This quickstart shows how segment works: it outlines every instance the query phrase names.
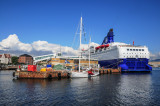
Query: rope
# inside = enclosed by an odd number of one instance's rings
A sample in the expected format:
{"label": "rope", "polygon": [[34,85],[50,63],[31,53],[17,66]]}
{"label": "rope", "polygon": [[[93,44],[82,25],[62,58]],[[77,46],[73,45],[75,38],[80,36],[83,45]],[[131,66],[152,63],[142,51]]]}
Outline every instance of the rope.
{"label": "rope", "polygon": [[75,42],[76,36],[80,25],[80,21],[79,23],[75,34],[74,39],[72,43],[72,47],[71,45],[72,49]]}
{"label": "rope", "polygon": [[[114,65],[113,67],[112,68],[116,66],[116,65],[121,62],[121,60],[118,61],[118,62],[111,64],[106,67],[108,67],[112,65]],[[113,64],[117,64],[115,65]]]}
{"label": "rope", "polygon": [[[76,43],[75,45],[76,35],[79,33],[77,33],[80,26],[80,21],[79,23],[75,34],[72,44],[72,46],[70,46],[75,49],[78,48],[78,44],[80,43]],[[86,33],[84,29],[84,24],[82,24],[82,36],[84,36],[84,40],[86,43]],[[78,38],[78,42],[80,41]],[[73,46],[74,46],[75,47],[73,47]]]}

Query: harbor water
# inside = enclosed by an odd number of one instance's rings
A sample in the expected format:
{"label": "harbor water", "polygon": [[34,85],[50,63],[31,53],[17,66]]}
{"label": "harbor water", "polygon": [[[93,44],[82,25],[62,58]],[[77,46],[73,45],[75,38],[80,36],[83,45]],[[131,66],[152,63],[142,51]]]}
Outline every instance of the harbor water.
{"label": "harbor water", "polygon": [[34,105],[54,105],[61,106],[70,105],[68,106],[91,105],[95,106],[104,105],[140,105],[138,106],[145,105],[160,105],[160,68],[156,68],[150,73],[135,73],[113,74],[106,74],[99,76],[91,78],[69,79],[64,79],[58,80],[54,79],[50,80],[44,79],[13,79],[12,75],[13,71],[0,71],[0,105],[5,105],[9,106],[18,105],[29,105],[27,106]]}

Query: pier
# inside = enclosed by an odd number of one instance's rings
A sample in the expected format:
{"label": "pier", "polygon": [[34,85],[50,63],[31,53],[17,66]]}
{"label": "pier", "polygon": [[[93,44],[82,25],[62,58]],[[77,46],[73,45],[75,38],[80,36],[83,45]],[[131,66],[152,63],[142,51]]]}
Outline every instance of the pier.
{"label": "pier", "polygon": [[38,71],[33,72],[31,71],[19,71],[13,72],[13,76],[15,77],[16,75],[17,78],[21,78],[34,79],[47,79],[58,78],[56,79],[65,78],[69,78],[70,74],[69,76],[70,73],[66,71],[58,70],[60,71],[48,71],[44,72]]}
{"label": "pier", "polygon": [[9,65],[11,66],[7,65],[0,65],[0,70],[15,70],[19,67],[16,65]]}
{"label": "pier", "polygon": [[100,69],[99,71],[100,75],[105,74],[110,74],[121,73],[121,69],[115,69],[109,68],[107,69]]}
{"label": "pier", "polygon": [[[53,79],[51,78],[55,79],[68,78],[70,78],[71,72],[64,70],[58,70],[54,71],[44,71],[46,72],[38,71],[19,71],[13,72],[13,77],[17,77],[19,79],[23,78],[28,79]],[[108,74],[122,73],[121,72],[121,70],[119,69],[100,69],[95,71],[99,71],[99,75]]]}

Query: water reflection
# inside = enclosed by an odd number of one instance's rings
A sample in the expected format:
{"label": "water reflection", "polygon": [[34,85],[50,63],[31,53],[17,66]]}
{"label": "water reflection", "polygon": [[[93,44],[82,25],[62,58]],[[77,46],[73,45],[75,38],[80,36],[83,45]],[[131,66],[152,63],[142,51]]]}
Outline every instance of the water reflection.
{"label": "water reflection", "polygon": [[8,71],[4,71],[0,72],[0,105],[156,105],[160,104],[159,98],[160,90],[160,71],[156,70],[151,73],[146,74],[142,73],[134,74],[135,73],[124,74],[110,74],[102,75],[97,77],[77,79],[63,79],[59,80],[53,79],[54,80],[40,79],[23,79],[13,80],[12,73],[13,72]]}
{"label": "water reflection", "polygon": [[150,73],[148,74],[143,74],[145,73],[141,74],[135,74],[131,73],[129,74],[122,74],[121,76],[120,83],[118,96],[119,96],[118,99],[119,97],[119,102],[123,103],[124,105],[126,104],[131,105],[135,104],[133,105],[146,105],[150,104],[151,98],[150,90],[151,88],[152,83],[151,79],[151,75]]}
{"label": "water reflection", "polygon": [[[42,79],[17,79],[19,80],[15,80],[14,82],[17,86],[21,86],[22,89],[20,90],[22,94],[22,91],[24,95],[22,99],[24,100],[22,101],[28,101],[26,100],[30,101],[30,105],[33,105],[31,104],[35,103],[39,105],[56,105],[62,102],[60,101],[63,100],[67,100],[66,96],[70,95],[69,91],[70,89],[69,84],[70,80],[68,79],[63,79],[59,80],[53,79],[54,80]],[[68,100],[70,99],[69,97]],[[19,85],[20,84],[22,85]]]}
{"label": "water reflection", "polygon": [[19,84],[24,83],[22,84],[26,84],[26,88],[31,89],[35,87],[36,85],[40,85],[42,88],[45,88],[47,84],[47,82],[48,84],[50,80],[44,79],[14,79],[13,82],[18,85]]}
{"label": "water reflection", "polygon": [[89,104],[100,105],[98,104],[105,105],[118,105],[118,103],[116,101],[116,96],[118,91],[117,87],[119,83],[120,75],[101,75],[103,76],[94,77],[90,79],[73,79],[71,82],[72,95],[74,95],[75,99],[76,100],[78,104],[85,105]]}

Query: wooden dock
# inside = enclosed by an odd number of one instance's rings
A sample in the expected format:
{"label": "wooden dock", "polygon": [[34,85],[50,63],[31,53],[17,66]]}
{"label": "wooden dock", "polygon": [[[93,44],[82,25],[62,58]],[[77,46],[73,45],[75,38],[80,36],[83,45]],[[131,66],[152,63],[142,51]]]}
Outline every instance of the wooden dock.
{"label": "wooden dock", "polygon": [[17,71],[13,73],[13,76],[18,78],[18,79],[23,78],[32,79],[30,78],[34,79],[36,78],[39,79],[47,79],[58,78],[56,79],[65,78],[69,78],[70,77],[70,73],[66,71],[59,70],[57,71],[48,71],[44,72],[38,71],[33,72],[31,71]]}

